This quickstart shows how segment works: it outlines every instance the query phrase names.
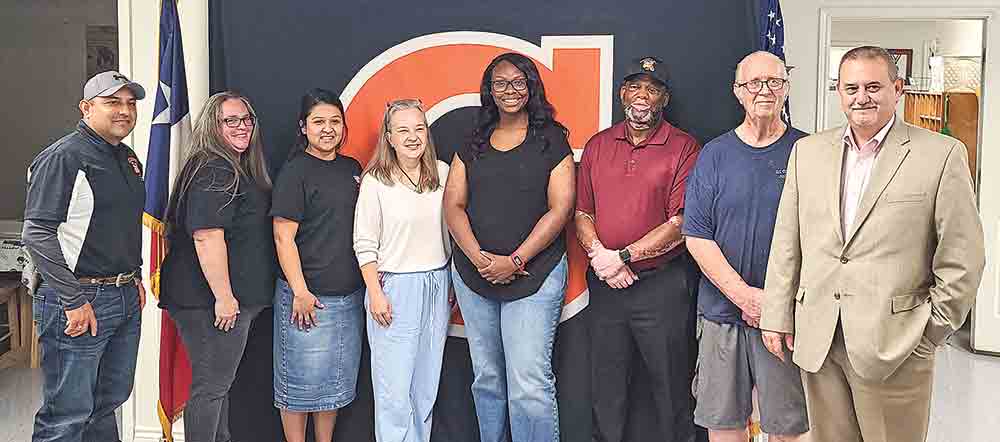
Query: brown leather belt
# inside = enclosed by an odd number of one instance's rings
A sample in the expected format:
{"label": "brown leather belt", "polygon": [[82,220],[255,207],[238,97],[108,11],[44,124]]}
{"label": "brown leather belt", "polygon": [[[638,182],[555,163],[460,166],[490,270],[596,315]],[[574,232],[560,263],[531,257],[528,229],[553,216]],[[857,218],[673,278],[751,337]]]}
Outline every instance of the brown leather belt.
{"label": "brown leather belt", "polygon": [[77,280],[82,284],[101,285],[114,285],[118,287],[125,285],[133,284],[136,278],[139,274],[138,270],[131,272],[117,274],[119,275],[104,277],[82,277]]}

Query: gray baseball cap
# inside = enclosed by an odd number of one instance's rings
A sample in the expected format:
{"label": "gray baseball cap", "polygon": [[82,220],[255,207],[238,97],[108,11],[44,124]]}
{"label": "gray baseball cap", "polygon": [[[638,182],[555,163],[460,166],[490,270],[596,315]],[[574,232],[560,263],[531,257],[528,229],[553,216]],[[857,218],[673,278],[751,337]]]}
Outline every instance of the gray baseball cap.
{"label": "gray baseball cap", "polygon": [[142,100],[145,96],[145,89],[139,84],[130,80],[125,76],[116,71],[106,71],[96,75],[88,80],[83,89],[83,100],[90,100],[96,97],[105,97],[113,95],[123,87],[126,87],[134,93],[136,100]]}

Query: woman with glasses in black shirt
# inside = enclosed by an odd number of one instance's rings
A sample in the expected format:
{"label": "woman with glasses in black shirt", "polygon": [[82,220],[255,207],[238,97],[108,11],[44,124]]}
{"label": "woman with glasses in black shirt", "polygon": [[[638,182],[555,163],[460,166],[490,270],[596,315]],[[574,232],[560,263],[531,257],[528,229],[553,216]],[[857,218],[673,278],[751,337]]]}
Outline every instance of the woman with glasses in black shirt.
{"label": "woman with glasses in black shirt", "polygon": [[276,271],[275,252],[269,215],[271,181],[268,174],[255,113],[247,98],[233,92],[221,92],[210,97],[193,128],[188,157],[175,183],[166,213],[167,235],[170,247],[161,271],[160,307],[165,308],[176,323],[191,362],[192,374],[190,396],[184,411],[185,439],[193,441],[226,441],[231,439],[228,422],[229,392],[244,352],[252,322],[271,302]]}

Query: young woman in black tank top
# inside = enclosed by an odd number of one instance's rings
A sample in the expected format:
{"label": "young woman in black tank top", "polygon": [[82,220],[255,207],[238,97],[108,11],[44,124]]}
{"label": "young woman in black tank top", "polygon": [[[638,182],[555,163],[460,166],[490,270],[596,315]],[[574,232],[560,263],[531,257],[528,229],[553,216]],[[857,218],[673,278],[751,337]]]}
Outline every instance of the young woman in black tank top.
{"label": "young woman in black tank top", "polygon": [[558,440],[559,427],[551,352],[566,285],[566,244],[562,232],[574,209],[575,192],[574,165],[565,127],[553,119],[554,110],[547,100],[538,71],[530,59],[518,54],[508,53],[497,56],[484,72],[480,93],[482,106],[470,142],[460,149],[453,160],[444,196],[445,219],[461,253],[454,253],[453,280],[469,343],[475,378],[472,386],[482,441],[501,441],[508,428],[507,420],[497,416],[509,416],[512,441]]}

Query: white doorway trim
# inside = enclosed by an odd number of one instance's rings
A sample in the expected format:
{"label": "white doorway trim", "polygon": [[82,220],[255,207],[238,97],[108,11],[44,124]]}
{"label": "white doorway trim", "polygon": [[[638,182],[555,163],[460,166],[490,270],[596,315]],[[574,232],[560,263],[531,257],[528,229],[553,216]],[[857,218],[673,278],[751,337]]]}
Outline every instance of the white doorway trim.
{"label": "white doorway trim", "polygon": [[915,7],[901,2],[893,7],[870,7],[860,6],[838,7],[820,7],[817,83],[816,130],[820,130],[826,120],[826,89],[831,41],[831,29],[833,20],[880,21],[930,21],[960,19],[984,20],[984,64],[981,101],[979,146],[967,146],[971,149],[978,149],[977,180],[979,207],[985,233],[987,261],[982,283],[978,291],[976,308],[972,311],[972,346],[974,351],[1000,355],[1000,269],[997,262],[1000,255],[1000,166],[1000,125],[984,123],[1000,119],[1000,61],[1000,30],[995,25],[1000,13],[1000,8],[980,7]]}

